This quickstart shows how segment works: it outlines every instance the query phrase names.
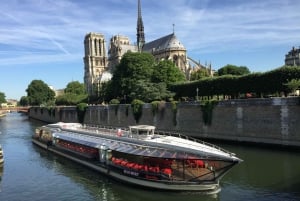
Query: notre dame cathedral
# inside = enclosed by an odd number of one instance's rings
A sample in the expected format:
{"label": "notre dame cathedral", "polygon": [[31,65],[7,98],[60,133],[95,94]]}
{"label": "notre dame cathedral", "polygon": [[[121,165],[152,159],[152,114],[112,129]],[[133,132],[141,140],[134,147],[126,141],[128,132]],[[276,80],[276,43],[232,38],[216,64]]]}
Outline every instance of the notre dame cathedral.
{"label": "notre dame cathedral", "polygon": [[119,64],[122,57],[127,51],[136,52],[147,52],[152,54],[156,61],[165,60],[171,60],[186,76],[188,80],[191,72],[203,68],[208,70],[211,75],[212,73],[211,66],[204,66],[187,56],[187,52],[184,46],[177,38],[174,32],[170,34],[150,42],[145,41],[144,27],[142,19],[140,0],[138,0],[137,36],[136,44],[131,43],[128,37],[119,35],[115,35],[110,39],[110,43],[108,49],[108,57],[107,55],[105,38],[103,34],[97,33],[89,33],[85,36],[84,43],[85,54],[84,59],[84,84],[89,95],[95,94],[95,86],[99,86],[100,83],[110,80],[115,66]]}

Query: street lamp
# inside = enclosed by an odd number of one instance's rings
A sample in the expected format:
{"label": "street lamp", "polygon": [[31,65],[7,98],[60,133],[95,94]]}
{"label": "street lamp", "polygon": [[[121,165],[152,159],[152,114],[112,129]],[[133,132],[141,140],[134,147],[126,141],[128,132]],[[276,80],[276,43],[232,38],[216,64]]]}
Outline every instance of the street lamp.
{"label": "street lamp", "polygon": [[197,86],[196,91],[196,99],[198,102],[198,92],[199,90]]}

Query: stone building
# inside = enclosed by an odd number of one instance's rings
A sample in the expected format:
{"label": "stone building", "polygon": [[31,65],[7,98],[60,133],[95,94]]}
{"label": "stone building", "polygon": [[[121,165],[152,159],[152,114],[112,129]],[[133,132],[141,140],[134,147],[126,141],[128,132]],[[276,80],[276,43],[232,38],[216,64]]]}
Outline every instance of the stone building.
{"label": "stone building", "polygon": [[95,84],[96,84],[103,73],[103,72],[107,70],[108,62],[108,60],[106,52],[106,47],[104,35],[97,33],[88,33],[85,37],[84,41],[84,45],[85,55],[83,59],[84,61],[84,83],[87,91],[90,95],[94,94],[94,90]]}
{"label": "stone building", "polygon": [[119,35],[118,35],[111,37],[108,54],[109,55],[108,58],[109,63],[108,64],[108,68],[110,72],[113,72],[116,65],[117,66],[119,64],[122,57],[125,53],[129,51],[134,52],[138,52],[138,46],[136,45],[131,44],[131,43],[128,37]]}
{"label": "stone building", "polygon": [[119,64],[122,57],[127,51],[136,52],[147,52],[152,54],[156,61],[165,60],[171,60],[186,76],[189,79],[191,72],[203,68],[209,71],[209,74],[213,75],[213,71],[207,65],[203,65],[187,56],[187,51],[183,44],[179,41],[174,32],[165,36],[149,42],[145,42],[145,37],[144,28],[141,11],[141,5],[140,0],[138,1],[137,34],[136,44],[132,44],[127,36],[116,35],[111,38],[108,49],[108,57],[106,54],[104,34],[96,33],[89,33],[85,36],[84,45],[85,50],[84,63],[85,68],[84,81],[87,91],[90,95],[95,94],[95,91],[102,81],[107,81],[112,77],[112,73],[117,65]]}
{"label": "stone building", "polygon": [[293,47],[291,51],[287,52],[289,53],[285,55],[285,65],[288,66],[300,66],[300,47],[298,48]]}

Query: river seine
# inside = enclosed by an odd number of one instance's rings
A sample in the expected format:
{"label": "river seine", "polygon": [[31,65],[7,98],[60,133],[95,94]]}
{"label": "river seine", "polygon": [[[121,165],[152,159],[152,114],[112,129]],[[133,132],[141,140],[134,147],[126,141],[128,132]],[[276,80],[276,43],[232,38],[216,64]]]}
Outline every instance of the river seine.
{"label": "river seine", "polygon": [[244,162],[234,167],[221,181],[221,192],[216,195],[206,195],[199,193],[176,193],[146,190],[137,188],[119,183],[85,167],[49,153],[33,145],[31,141],[31,136],[36,126],[42,125],[42,123],[37,121],[29,120],[27,116],[17,113],[9,113],[7,116],[0,118],[0,142],[4,151],[4,167],[0,169],[0,201],[53,201],[91,201],[95,200],[104,201],[177,201],[181,200],[188,201],[226,201],[242,200],[263,201],[272,201],[276,200],[285,201],[293,201],[300,200],[300,153],[290,150],[289,151],[275,148],[261,148],[243,145],[239,145],[217,144],[222,147],[236,153],[238,157],[242,158]]}

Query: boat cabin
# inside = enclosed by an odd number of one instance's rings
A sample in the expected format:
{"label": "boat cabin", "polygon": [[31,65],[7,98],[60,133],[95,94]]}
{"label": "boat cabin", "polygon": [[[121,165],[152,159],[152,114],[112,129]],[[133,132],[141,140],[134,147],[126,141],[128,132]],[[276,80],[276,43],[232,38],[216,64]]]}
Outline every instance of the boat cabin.
{"label": "boat cabin", "polygon": [[129,126],[129,132],[131,137],[137,138],[141,137],[152,138],[154,136],[155,126],[147,125],[138,125],[134,126]]}

